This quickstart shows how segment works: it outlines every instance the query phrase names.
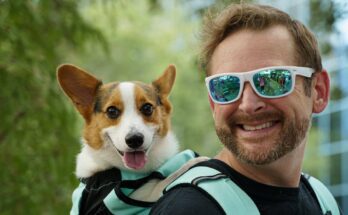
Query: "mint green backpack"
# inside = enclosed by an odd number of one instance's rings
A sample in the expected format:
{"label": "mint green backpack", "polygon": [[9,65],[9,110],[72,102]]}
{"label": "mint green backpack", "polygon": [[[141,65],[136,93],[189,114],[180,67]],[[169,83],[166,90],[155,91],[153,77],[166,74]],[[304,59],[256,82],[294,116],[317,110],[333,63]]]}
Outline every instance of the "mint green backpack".
{"label": "mint green backpack", "polygon": [[[163,192],[164,188],[195,163],[200,161],[200,159],[196,158],[197,154],[190,150],[186,150],[179,153],[167,161],[154,172],[146,174],[126,171],[121,171],[122,180],[102,199],[102,202],[111,214],[134,215],[132,214],[142,215],[150,214],[149,213],[153,204],[159,199]],[[82,182],[74,191],[72,197],[73,205],[69,215],[75,215],[79,214],[80,203],[86,184]],[[176,171],[180,175],[172,174]],[[184,166],[191,163],[193,164],[186,167]]]}
{"label": "mint green backpack", "polygon": [[[206,166],[197,166],[192,168],[177,179],[166,188],[167,191],[180,184],[192,184],[201,188],[208,192],[220,205],[226,214],[237,214],[259,215],[260,213],[252,199],[237,185],[225,175],[217,170]],[[325,215],[340,215],[340,211],[334,198],[327,188],[320,181],[313,177],[307,177],[308,180],[316,195],[323,213]]]}

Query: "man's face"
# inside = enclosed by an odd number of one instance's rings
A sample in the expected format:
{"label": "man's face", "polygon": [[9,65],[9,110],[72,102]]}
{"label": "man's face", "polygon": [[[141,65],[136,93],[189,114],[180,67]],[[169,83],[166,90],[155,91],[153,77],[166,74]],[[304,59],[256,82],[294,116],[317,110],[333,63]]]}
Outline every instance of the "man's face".
{"label": "man's face", "polygon": [[[222,105],[211,103],[215,121],[215,127],[218,135],[222,143],[240,160],[247,163],[260,165],[270,163],[290,152],[303,142],[306,136],[310,123],[313,105],[312,103],[313,99],[304,94],[303,81],[303,77],[297,76],[294,91],[289,95],[281,98],[273,99],[260,98],[253,90],[249,83],[245,83],[243,93],[240,99],[232,103],[226,105]],[[219,44],[212,56],[210,67],[210,71],[211,75],[229,72],[245,72],[265,67],[276,66],[296,66],[295,51],[292,38],[287,29],[281,26],[274,26],[261,31],[241,30],[232,34]]]}

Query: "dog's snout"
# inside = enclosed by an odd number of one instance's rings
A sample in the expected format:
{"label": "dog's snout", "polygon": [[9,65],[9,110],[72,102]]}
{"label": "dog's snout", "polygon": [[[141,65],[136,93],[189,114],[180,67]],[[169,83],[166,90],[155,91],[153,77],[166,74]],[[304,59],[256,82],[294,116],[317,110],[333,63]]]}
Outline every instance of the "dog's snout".
{"label": "dog's snout", "polygon": [[131,148],[135,149],[139,147],[143,144],[144,140],[144,135],[142,133],[136,132],[138,133],[129,133],[125,138],[126,144]]}

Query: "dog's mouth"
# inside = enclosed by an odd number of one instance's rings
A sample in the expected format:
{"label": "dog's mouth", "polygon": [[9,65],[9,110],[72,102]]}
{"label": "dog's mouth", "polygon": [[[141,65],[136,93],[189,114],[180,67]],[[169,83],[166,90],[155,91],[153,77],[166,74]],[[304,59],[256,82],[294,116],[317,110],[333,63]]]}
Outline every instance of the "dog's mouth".
{"label": "dog's mouth", "polygon": [[138,170],[143,168],[145,165],[147,161],[147,150],[138,150],[122,151],[120,150],[114,145],[112,140],[108,134],[106,134],[106,136],[111,145],[114,147],[121,157],[124,164],[128,167],[132,169]]}
{"label": "dog's mouth", "polygon": [[135,151],[126,151],[126,152],[118,150],[115,145],[115,147],[121,156],[124,163],[127,167],[138,170],[138,169],[142,169],[145,165],[147,161],[146,150],[142,151],[143,150]]}
{"label": "dog's mouth", "polygon": [[120,153],[122,156],[123,161],[127,167],[138,170],[138,169],[142,169],[145,165],[147,161],[146,151],[130,151],[126,152],[122,152]]}

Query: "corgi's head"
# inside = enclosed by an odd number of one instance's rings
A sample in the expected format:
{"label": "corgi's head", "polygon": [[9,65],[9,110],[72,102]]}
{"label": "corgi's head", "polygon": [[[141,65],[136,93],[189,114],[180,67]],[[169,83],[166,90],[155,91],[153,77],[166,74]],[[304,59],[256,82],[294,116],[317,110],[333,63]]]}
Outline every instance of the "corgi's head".
{"label": "corgi's head", "polygon": [[141,170],[150,170],[157,167],[156,158],[148,158],[156,151],[155,147],[160,147],[165,144],[160,141],[165,140],[170,130],[170,119],[172,107],[168,99],[169,94],[171,90],[175,79],[176,71],[174,65],[169,65],[162,75],[150,84],[135,81],[131,82],[115,82],[104,84],[92,75],[80,68],[69,64],[64,64],[59,67],[57,71],[57,77],[61,87],[67,95],[72,101],[74,105],[84,119],[85,123],[83,135],[84,143],[99,156],[92,158],[103,160],[106,166],[115,166],[122,169]]}

